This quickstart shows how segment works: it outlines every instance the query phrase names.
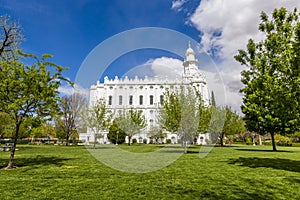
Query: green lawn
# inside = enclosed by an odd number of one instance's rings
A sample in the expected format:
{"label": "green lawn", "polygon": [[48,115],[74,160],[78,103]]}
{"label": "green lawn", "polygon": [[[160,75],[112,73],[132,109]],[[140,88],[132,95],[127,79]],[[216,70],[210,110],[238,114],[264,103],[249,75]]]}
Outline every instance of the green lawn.
{"label": "green lawn", "polygon": [[[149,173],[127,173],[114,170],[99,162],[89,154],[88,150],[82,146],[35,146],[25,145],[17,148],[15,164],[21,168],[0,171],[0,199],[300,199],[300,147],[278,147],[279,152],[272,152],[270,146],[261,147],[257,146],[215,147],[205,158],[199,159],[199,147],[189,148],[189,154],[183,155],[172,164],[160,170]],[[160,146],[148,145],[142,145],[129,147],[120,145],[122,149],[137,152],[149,152],[160,148]],[[0,166],[4,167],[8,162],[9,152],[0,152]]]}

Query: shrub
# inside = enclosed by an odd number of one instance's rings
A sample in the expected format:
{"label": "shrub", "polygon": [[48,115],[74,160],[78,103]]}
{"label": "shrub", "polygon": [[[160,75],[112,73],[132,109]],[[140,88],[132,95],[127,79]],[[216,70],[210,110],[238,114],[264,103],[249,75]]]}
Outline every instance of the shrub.
{"label": "shrub", "polygon": [[135,138],[133,139],[132,140],[132,144],[136,144],[137,143],[137,139]]}
{"label": "shrub", "polygon": [[241,142],[241,140],[239,138],[235,137],[233,138],[233,142]]}
{"label": "shrub", "polygon": [[166,142],[166,144],[171,144],[172,140],[171,139],[167,139]]}
{"label": "shrub", "polygon": [[246,145],[253,145],[252,138],[246,138]]}
{"label": "shrub", "polygon": [[143,139],[143,143],[146,144],[147,144],[147,139]]}
{"label": "shrub", "polygon": [[276,145],[281,146],[292,146],[292,142],[291,142],[289,137],[283,136],[279,134],[275,134],[274,138],[276,143]]}
{"label": "shrub", "polygon": [[212,144],[212,140],[206,138],[205,141],[207,145],[211,145]]}

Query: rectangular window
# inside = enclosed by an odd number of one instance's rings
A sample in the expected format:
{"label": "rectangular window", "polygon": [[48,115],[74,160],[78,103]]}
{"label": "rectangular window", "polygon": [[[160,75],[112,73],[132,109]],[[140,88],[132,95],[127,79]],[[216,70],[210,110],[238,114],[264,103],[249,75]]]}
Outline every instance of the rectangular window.
{"label": "rectangular window", "polygon": [[150,105],[153,105],[153,95],[150,95]]}
{"label": "rectangular window", "polygon": [[112,105],[112,96],[109,96],[108,103],[108,105]]}
{"label": "rectangular window", "polygon": [[139,105],[143,105],[143,96],[141,94],[139,97]]}
{"label": "rectangular window", "polygon": [[119,105],[122,105],[122,96],[120,94],[119,99]]}
{"label": "rectangular window", "polygon": [[133,103],[133,96],[131,94],[129,97],[129,105],[132,105]]}
{"label": "rectangular window", "polygon": [[160,95],[160,104],[163,104],[163,95]]}

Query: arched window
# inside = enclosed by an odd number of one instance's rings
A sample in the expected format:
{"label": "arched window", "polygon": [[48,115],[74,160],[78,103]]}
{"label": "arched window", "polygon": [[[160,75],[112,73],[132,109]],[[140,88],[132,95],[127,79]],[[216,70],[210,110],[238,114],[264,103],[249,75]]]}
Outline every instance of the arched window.
{"label": "arched window", "polygon": [[163,104],[163,95],[160,95],[160,104]]}
{"label": "arched window", "polygon": [[129,105],[133,105],[133,96],[131,94],[129,97]]}
{"label": "arched window", "polygon": [[110,95],[108,99],[108,105],[112,105],[112,96]]}
{"label": "arched window", "polygon": [[153,95],[150,95],[150,105],[153,105]]}
{"label": "arched window", "polygon": [[143,96],[141,94],[139,97],[139,105],[143,105]]}
{"label": "arched window", "polygon": [[120,94],[119,99],[119,105],[122,105],[122,96]]}

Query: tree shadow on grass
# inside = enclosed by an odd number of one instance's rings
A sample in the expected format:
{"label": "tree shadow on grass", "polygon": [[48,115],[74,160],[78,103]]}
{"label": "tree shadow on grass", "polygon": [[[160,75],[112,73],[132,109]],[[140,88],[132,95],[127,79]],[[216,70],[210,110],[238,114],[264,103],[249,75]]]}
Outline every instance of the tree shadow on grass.
{"label": "tree shadow on grass", "polygon": [[236,149],[234,150],[243,151],[247,151],[262,152],[274,152],[274,153],[278,152],[282,152],[293,153],[293,151],[281,150],[274,151],[271,149]]}
{"label": "tree shadow on grass", "polygon": [[[14,165],[17,167],[24,167],[29,166],[33,167],[53,165],[60,167],[64,165],[64,161],[70,160],[71,159],[52,156],[49,157],[47,156],[36,155],[38,156],[27,158],[16,158],[14,161]],[[0,168],[1,168],[5,167],[9,160],[10,159],[0,159],[0,164],[1,164]]]}
{"label": "tree shadow on grass", "polygon": [[230,159],[228,163],[231,164],[236,164],[240,166],[254,168],[270,168],[274,169],[283,170],[287,171],[296,172],[300,173],[300,161],[287,159],[277,158],[266,158],[250,157],[244,158],[246,157],[239,157],[241,158],[234,159]]}

